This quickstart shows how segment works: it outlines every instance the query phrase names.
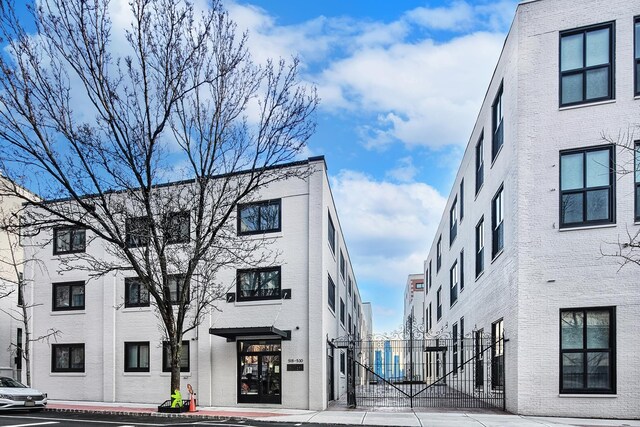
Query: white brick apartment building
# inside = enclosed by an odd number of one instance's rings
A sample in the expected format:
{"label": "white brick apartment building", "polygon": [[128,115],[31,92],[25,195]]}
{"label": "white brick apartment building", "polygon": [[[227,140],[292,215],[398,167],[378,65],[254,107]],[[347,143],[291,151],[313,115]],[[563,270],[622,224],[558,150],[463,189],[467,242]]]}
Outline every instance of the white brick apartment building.
{"label": "white brick apartment building", "polygon": [[[312,171],[307,177],[276,182],[261,190],[257,198],[238,207],[238,218],[232,218],[233,226],[247,239],[268,237],[270,248],[279,253],[277,265],[261,267],[239,265],[224,270],[219,279],[229,285],[225,301],[219,301],[200,326],[186,334],[183,343],[181,385],[186,396],[186,384],[192,384],[201,406],[234,406],[263,404],[289,408],[324,409],[329,399],[336,398],[345,390],[344,358],[338,350],[331,350],[327,341],[348,334],[359,334],[363,316],[362,303],[329,185],[324,157],[318,157],[280,167],[308,165]],[[92,280],[88,271],[58,273],[61,260],[67,252],[90,251],[104,257],[110,257],[104,243],[83,230],[57,229],[53,235],[50,230],[38,237],[42,246],[34,254],[45,263],[45,268],[25,271],[34,281],[33,303],[38,304],[33,313],[33,327],[35,335],[54,327],[62,332],[57,341],[35,344],[33,350],[33,385],[55,399],[119,402],[161,402],[168,398],[170,378],[163,352],[163,337],[152,302],[126,273],[112,273]],[[266,293],[252,292],[251,284],[254,280],[271,282]],[[264,221],[245,221],[245,214],[259,210]]]}
{"label": "white brick apartment building", "polygon": [[639,266],[619,267],[620,258],[602,256],[617,252],[615,244],[640,231],[640,173],[617,174],[623,167],[634,168],[634,151],[610,144],[602,135],[615,138],[632,130],[640,115],[640,2],[629,0],[533,0],[520,3],[471,135],[435,238],[424,264],[427,324],[433,334],[463,329],[468,338],[480,331],[495,337],[504,334],[506,343],[493,349],[493,357],[505,356],[504,389],[507,410],[522,414],[634,418],[640,417],[640,341],[637,330],[640,316]]}

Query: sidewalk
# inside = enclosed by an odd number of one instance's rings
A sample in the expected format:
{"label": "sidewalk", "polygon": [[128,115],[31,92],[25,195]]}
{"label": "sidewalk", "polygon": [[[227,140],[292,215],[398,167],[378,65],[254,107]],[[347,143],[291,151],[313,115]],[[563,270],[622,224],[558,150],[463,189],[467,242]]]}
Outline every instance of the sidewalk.
{"label": "sidewalk", "polygon": [[640,420],[583,419],[571,418],[525,416],[477,411],[404,411],[400,412],[353,410],[334,410],[316,411],[274,408],[198,407],[198,411],[194,413],[170,414],[157,414],[157,405],[95,402],[82,402],[50,400],[46,411],[104,413],[125,415],[138,415],[204,418],[223,420],[232,419],[298,423],[345,424],[379,426],[397,426],[438,427],[445,426],[468,427],[554,427],[570,426],[591,427],[640,427]]}

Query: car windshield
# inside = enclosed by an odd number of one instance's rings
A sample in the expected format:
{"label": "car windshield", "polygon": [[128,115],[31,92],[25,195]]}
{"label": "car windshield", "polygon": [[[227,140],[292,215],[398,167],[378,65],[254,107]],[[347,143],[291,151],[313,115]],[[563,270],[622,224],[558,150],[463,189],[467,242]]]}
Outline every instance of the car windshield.
{"label": "car windshield", "polygon": [[26,386],[17,381],[7,377],[0,377],[0,387],[17,388],[26,388]]}

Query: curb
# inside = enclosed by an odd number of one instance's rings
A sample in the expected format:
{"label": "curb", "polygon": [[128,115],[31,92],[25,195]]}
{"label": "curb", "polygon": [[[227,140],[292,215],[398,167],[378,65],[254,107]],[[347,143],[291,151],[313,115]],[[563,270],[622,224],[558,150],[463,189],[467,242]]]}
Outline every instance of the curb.
{"label": "curb", "polygon": [[70,413],[101,414],[107,415],[128,416],[142,416],[168,418],[176,418],[197,419],[221,421],[229,420],[246,421],[251,420],[251,418],[236,416],[229,416],[215,415],[192,413],[161,413],[156,411],[150,412],[123,411],[119,410],[98,410],[90,409],[68,408],[52,408],[46,407],[41,410],[47,412]]}

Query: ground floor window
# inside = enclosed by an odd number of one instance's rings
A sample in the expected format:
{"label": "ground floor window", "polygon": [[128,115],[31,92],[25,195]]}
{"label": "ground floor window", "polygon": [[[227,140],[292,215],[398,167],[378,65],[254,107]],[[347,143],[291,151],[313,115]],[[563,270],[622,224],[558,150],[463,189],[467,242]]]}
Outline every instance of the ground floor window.
{"label": "ground floor window", "polygon": [[[180,372],[190,372],[190,354],[189,341],[182,341],[181,351],[180,358]],[[171,351],[169,342],[165,341],[163,344],[163,372],[171,372]]]}
{"label": "ground floor window", "polygon": [[85,359],[84,344],[52,344],[52,365],[51,372],[85,372]]}
{"label": "ground floor window", "polygon": [[238,403],[281,403],[281,340],[247,340],[238,342]]}
{"label": "ground floor window", "polygon": [[492,340],[491,346],[492,350],[492,366],[491,385],[493,389],[504,389],[504,383],[504,321],[502,319],[492,324],[492,332],[491,336]]}
{"label": "ground floor window", "polygon": [[615,371],[615,307],[564,309],[560,310],[560,331],[561,337],[560,360],[560,393],[615,393],[616,378]]}
{"label": "ground floor window", "polygon": [[125,342],[125,372],[149,372],[149,342]]}

